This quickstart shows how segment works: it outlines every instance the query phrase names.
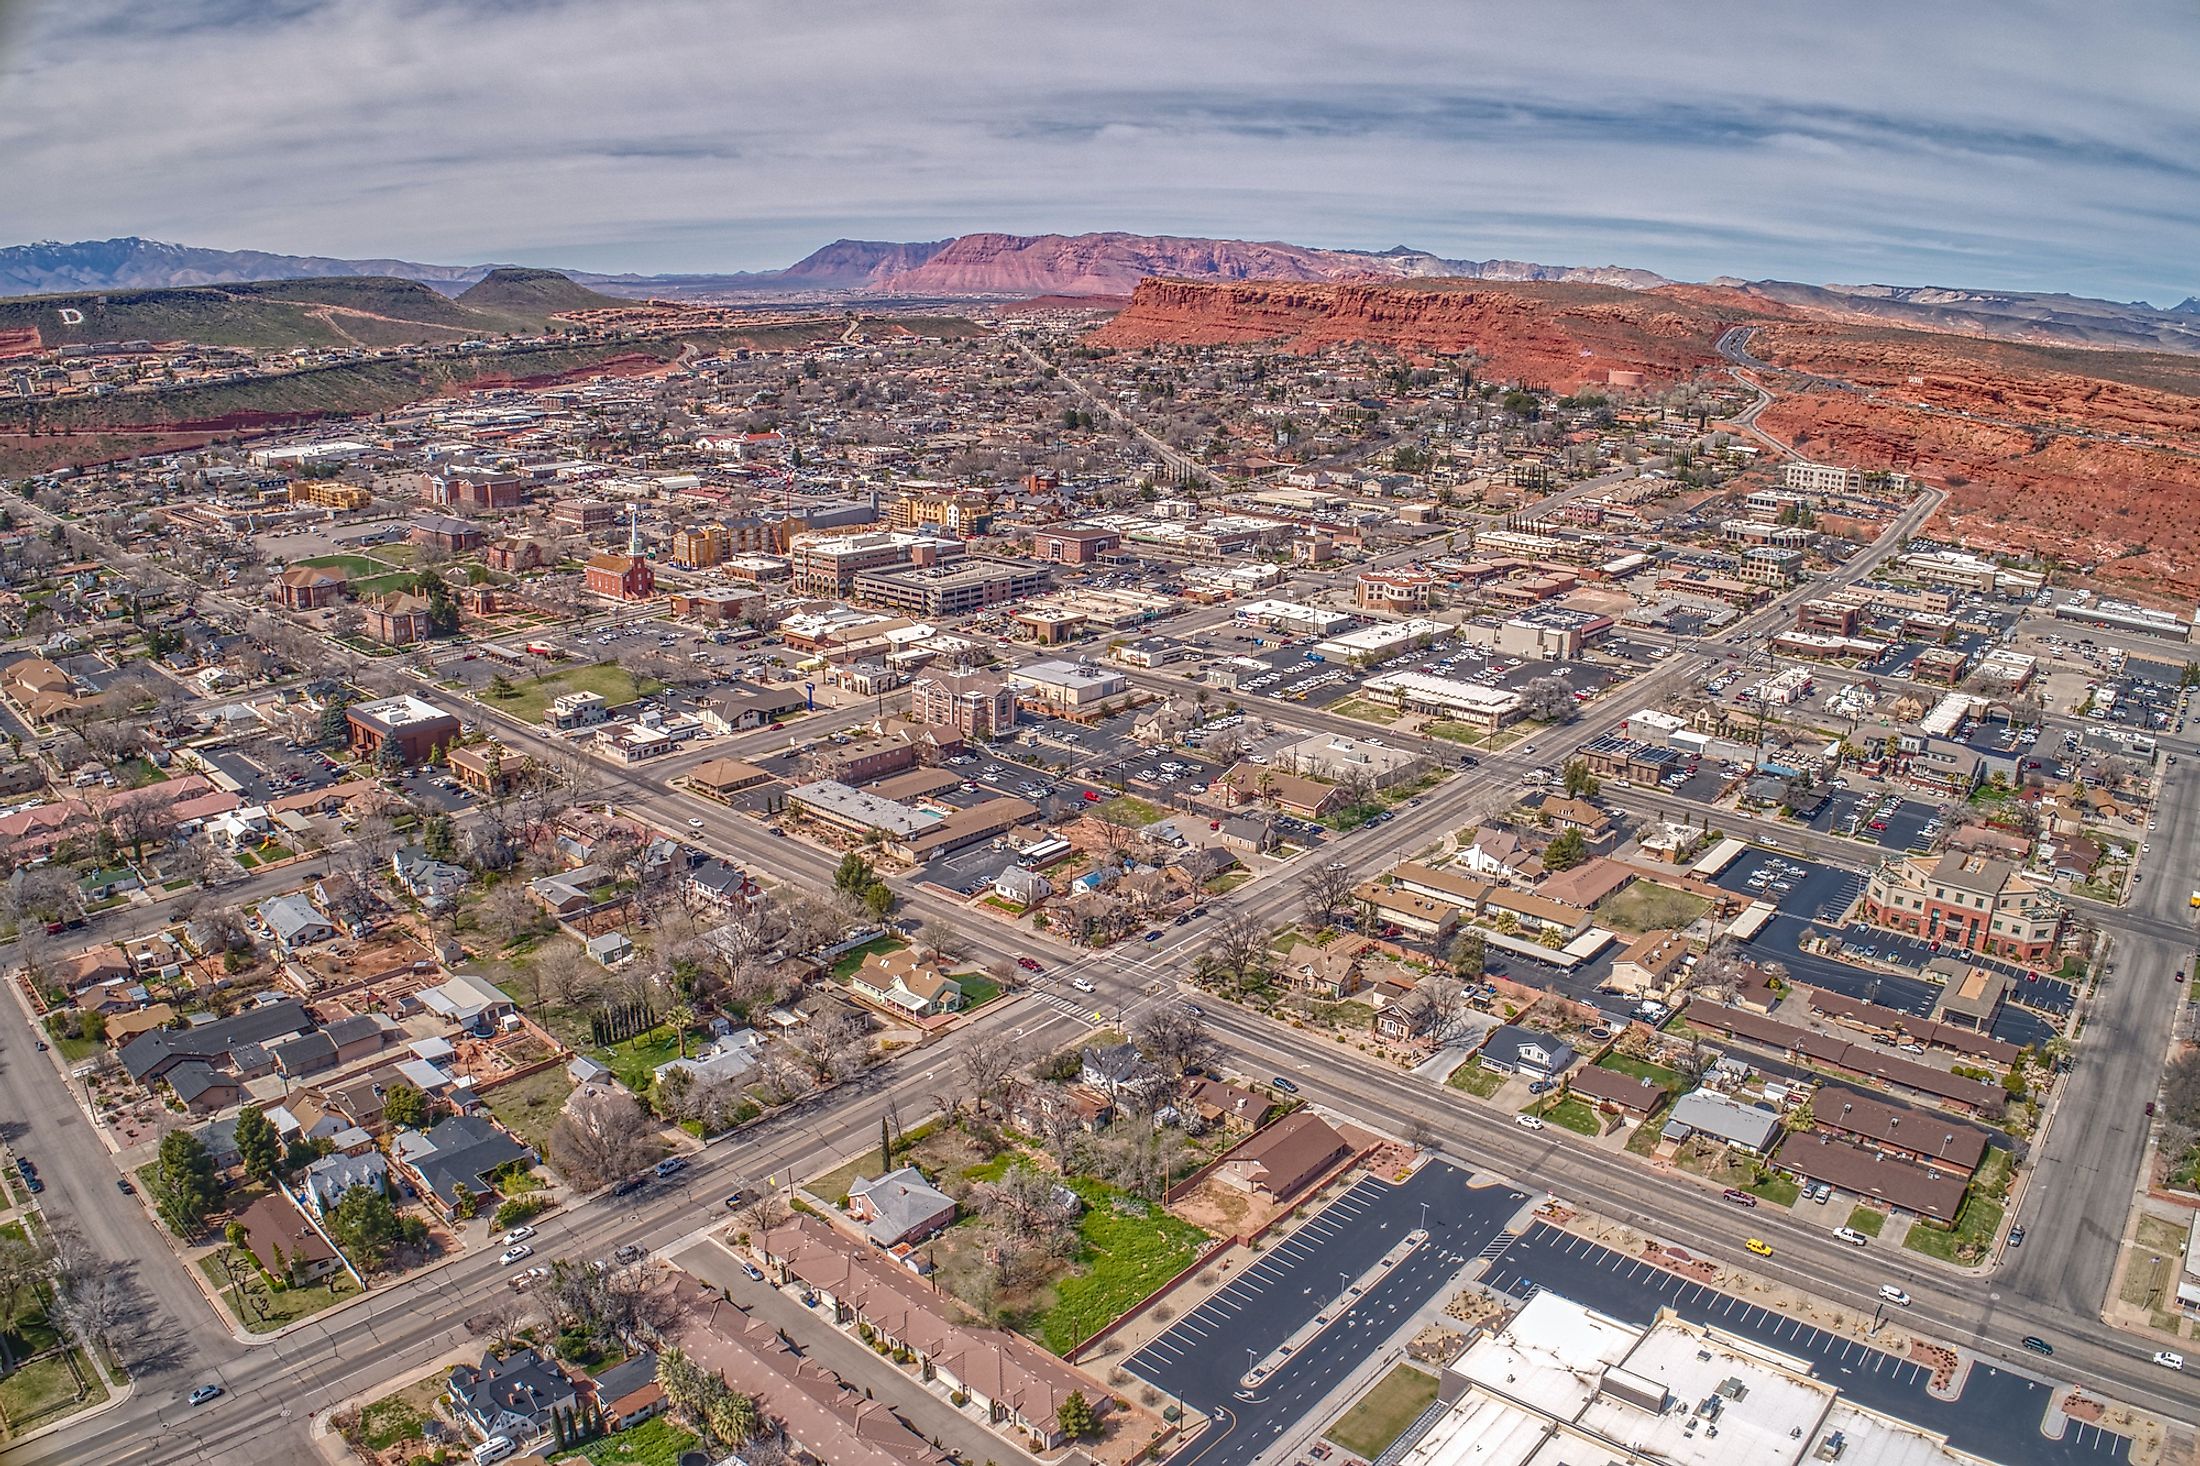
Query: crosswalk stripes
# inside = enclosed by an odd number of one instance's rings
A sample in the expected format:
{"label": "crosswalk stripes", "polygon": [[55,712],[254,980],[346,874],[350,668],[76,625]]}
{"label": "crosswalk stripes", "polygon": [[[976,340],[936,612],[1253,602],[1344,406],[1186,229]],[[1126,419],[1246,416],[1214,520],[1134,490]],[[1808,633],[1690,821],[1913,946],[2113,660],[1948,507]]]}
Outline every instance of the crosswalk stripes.
{"label": "crosswalk stripes", "polygon": [[1481,1261],[1494,1261],[1501,1257],[1522,1234],[1515,1230],[1508,1230],[1498,1234],[1478,1253]]}

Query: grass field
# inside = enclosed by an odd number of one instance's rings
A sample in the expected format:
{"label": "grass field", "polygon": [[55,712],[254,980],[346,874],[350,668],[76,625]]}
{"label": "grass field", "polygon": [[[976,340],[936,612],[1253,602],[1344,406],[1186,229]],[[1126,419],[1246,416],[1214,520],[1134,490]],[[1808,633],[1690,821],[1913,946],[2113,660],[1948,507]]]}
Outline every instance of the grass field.
{"label": "grass field", "polygon": [[883,954],[901,950],[907,947],[907,941],[897,936],[882,935],[842,954],[834,960],[830,972],[834,980],[845,982],[861,967],[864,960],[874,953]]}
{"label": "grass field", "polygon": [[1435,720],[1423,725],[1421,730],[1425,735],[1469,746],[1480,746],[1488,741],[1487,735],[1477,728],[1467,724],[1448,720]]}
{"label": "grass field", "polygon": [[494,1118],[540,1154],[546,1153],[547,1139],[551,1127],[573,1088],[562,1067],[551,1067],[534,1074],[488,1090],[482,1097]]}
{"label": "grass field", "polygon": [[544,709],[557,697],[572,692],[595,692],[615,708],[662,690],[663,684],[653,679],[638,679],[612,662],[557,669],[538,677],[513,682],[513,696],[505,698],[488,697],[490,704],[528,723],[540,723]]}
{"label": "grass field", "polygon": [[965,973],[956,975],[956,980],[963,994],[963,1011],[973,1011],[995,1001],[1002,993],[1001,985],[989,978],[976,973]]}
{"label": "grass field", "polygon": [[1127,794],[1117,796],[1094,806],[1092,813],[1096,817],[1142,828],[1163,818],[1165,812],[1159,807],[1145,800]]}
{"label": "grass field", "polygon": [[576,1451],[552,1458],[566,1462],[587,1461],[598,1466],[677,1466],[683,1455],[699,1444],[697,1437],[662,1417],[654,1417],[637,1426],[590,1442]]}
{"label": "grass field", "polygon": [[1639,879],[1597,904],[1593,913],[1602,924],[1635,934],[1653,930],[1684,929],[1702,916],[1709,908],[1709,902],[1701,897],[1654,882]]}
{"label": "grass field", "polygon": [[342,569],[349,578],[355,579],[379,573],[393,567],[385,563],[365,556],[348,554],[329,554],[296,561],[295,566],[317,568],[329,567]]}
{"label": "grass field", "polygon": [[80,1351],[72,1350],[66,1354],[53,1353],[24,1365],[0,1380],[0,1410],[4,1410],[9,1438],[104,1401],[108,1393]]}
{"label": "grass field", "polygon": [[1136,1202],[1101,1182],[1076,1177],[1068,1183],[1086,1205],[1076,1227],[1083,1243],[1078,1261],[1082,1271],[1061,1280],[1056,1287],[1057,1302],[1036,1321],[1034,1331],[1047,1347],[1062,1356],[1118,1317],[1192,1262],[1208,1234],[1153,1205]]}
{"label": "grass field", "polygon": [[1325,1439],[1370,1461],[1379,1457],[1437,1399],[1438,1379],[1403,1363],[1395,1366],[1325,1433]]}
{"label": "grass field", "polygon": [[1346,698],[1330,706],[1327,711],[1340,715],[1388,726],[1396,723],[1400,716],[1400,711],[1364,698]]}
{"label": "grass field", "polygon": [[1951,1230],[1921,1220],[1912,1225],[1904,1239],[1904,1247],[1944,1261],[1962,1263],[1975,1262],[1985,1255],[1999,1229],[2004,1210],[2002,1203],[1973,1189],[1965,1201]]}

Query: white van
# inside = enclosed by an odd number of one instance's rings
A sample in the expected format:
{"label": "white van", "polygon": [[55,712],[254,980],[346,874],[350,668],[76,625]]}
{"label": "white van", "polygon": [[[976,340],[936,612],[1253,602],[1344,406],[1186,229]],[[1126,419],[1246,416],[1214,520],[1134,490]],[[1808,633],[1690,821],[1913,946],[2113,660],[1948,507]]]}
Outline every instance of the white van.
{"label": "white van", "polygon": [[472,1448],[471,1457],[476,1466],[487,1466],[511,1456],[515,1449],[514,1443],[507,1436],[497,1435],[488,1438]]}

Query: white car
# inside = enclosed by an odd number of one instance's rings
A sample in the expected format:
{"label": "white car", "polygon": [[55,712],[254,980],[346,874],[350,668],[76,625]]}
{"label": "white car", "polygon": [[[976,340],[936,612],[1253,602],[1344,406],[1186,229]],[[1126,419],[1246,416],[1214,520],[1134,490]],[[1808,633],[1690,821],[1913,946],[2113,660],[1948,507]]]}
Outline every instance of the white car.
{"label": "white car", "polygon": [[2154,1363],[2165,1368],[2182,1371],[2184,1365],[2184,1359],[2181,1354],[2173,1351],[2158,1351],[2152,1357]]}
{"label": "white car", "polygon": [[705,822],[699,817],[691,817],[687,822],[692,829],[701,830],[705,828]]}
{"label": "white car", "polygon": [[519,1225],[511,1228],[506,1232],[505,1237],[508,1244],[514,1244],[530,1240],[536,1233],[536,1229],[529,1225]]}
{"label": "white car", "polygon": [[1912,1300],[1905,1290],[1891,1284],[1882,1284],[1878,1291],[1880,1299],[1898,1306],[1908,1307]]}
{"label": "white car", "polygon": [[507,1247],[500,1255],[500,1264],[507,1266],[519,1262],[532,1255],[533,1250],[530,1246],[522,1244]]}
{"label": "white car", "polygon": [[1844,1225],[1833,1229],[1833,1235],[1838,1239],[1855,1247],[1865,1247],[1869,1245],[1869,1239],[1861,1232]]}
{"label": "white car", "polygon": [[1516,1123],[1522,1127],[1533,1130],[1540,1130],[1544,1128],[1544,1121],[1539,1117],[1524,1113],[1516,1115]]}
{"label": "white car", "polygon": [[1096,987],[1090,980],[1079,977],[1072,979],[1071,984],[1075,989],[1088,994],[1096,992]]}

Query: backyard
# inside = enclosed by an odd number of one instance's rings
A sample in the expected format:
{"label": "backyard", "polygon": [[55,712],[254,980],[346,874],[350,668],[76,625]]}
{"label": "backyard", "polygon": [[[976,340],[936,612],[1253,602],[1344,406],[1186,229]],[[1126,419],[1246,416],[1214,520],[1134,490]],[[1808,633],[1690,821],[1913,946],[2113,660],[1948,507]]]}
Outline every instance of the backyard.
{"label": "backyard", "polygon": [[481,1096],[495,1120],[541,1155],[547,1153],[548,1133],[574,1087],[561,1066],[551,1066],[526,1077],[488,1088]]}
{"label": "backyard", "polygon": [[698,1437],[658,1415],[632,1428],[590,1442],[576,1450],[553,1458],[565,1462],[587,1461],[597,1466],[678,1466],[684,1455],[699,1444]]}
{"label": "backyard", "polygon": [[1709,910],[1709,902],[1703,897],[1652,881],[1638,879],[1596,905],[1592,913],[1603,925],[1635,934],[1656,930],[1684,930]]}
{"label": "backyard", "polygon": [[49,1423],[56,1418],[105,1401],[107,1392],[80,1350],[53,1350],[11,1371],[0,1383],[0,1439],[10,1439]]}
{"label": "backyard", "polygon": [[1401,1364],[1395,1366],[1325,1433],[1325,1439],[1367,1460],[1376,1460],[1437,1399],[1438,1379],[1420,1370]]}

